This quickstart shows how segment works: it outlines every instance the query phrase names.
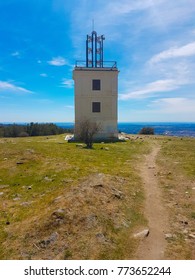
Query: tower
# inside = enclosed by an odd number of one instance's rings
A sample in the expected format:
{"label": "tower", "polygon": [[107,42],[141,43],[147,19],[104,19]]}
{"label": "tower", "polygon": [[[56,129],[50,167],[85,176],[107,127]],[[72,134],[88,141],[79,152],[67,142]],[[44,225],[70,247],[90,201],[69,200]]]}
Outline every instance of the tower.
{"label": "tower", "polygon": [[104,35],[98,36],[94,30],[91,35],[87,35],[86,44],[86,61],[76,61],[76,64],[73,73],[75,97],[75,139],[79,139],[77,133],[80,121],[87,120],[100,124],[101,130],[96,137],[96,138],[104,140],[105,139],[111,140],[118,137],[117,122],[117,113],[118,91],[118,74],[119,72],[115,61],[104,61],[103,56],[103,43],[105,39]]}

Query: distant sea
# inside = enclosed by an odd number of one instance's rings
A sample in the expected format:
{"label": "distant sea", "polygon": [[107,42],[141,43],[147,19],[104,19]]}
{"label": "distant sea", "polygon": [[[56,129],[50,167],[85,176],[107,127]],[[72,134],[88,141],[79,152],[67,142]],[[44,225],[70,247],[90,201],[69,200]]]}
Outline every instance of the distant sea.
{"label": "distant sea", "polygon": [[[166,135],[170,136],[187,137],[195,137],[195,123],[169,123],[165,122],[161,123],[155,122],[148,122],[150,123],[145,122],[133,123],[128,122],[122,123],[123,122],[119,123],[118,124],[118,130],[125,133],[132,134],[138,134],[141,129],[142,128],[148,126],[154,128],[154,131],[156,135]],[[68,128],[72,128],[74,127],[74,123],[54,123],[57,125],[61,127]]]}

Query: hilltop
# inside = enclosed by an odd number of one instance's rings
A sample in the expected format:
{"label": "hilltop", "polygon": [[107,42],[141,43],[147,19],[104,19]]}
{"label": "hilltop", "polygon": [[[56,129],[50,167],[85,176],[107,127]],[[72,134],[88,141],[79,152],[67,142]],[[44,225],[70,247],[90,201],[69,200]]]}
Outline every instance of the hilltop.
{"label": "hilltop", "polygon": [[[94,149],[85,149],[75,143],[68,143],[64,141],[64,135],[51,136],[16,138],[0,138],[0,213],[0,259],[148,259],[156,258],[169,259],[195,259],[194,247],[195,233],[195,210],[194,206],[195,192],[195,139],[191,138],[166,137],[160,136],[141,136],[129,135],[129,141],[114,143],[99,143],[94,145]],[[145,236],[139,234],[147,230]]]}

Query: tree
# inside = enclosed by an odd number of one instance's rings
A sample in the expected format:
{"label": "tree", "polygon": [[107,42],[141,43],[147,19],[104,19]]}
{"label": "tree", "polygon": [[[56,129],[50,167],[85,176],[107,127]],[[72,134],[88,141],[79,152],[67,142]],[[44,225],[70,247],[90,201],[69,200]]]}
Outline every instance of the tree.
{"label": "tree", "polygon": [[87,119],[80,122],[77,127],[77,131],[78,139],[86,144],[87,148],[91,149],[93,147],[94,139],[96,134],[101,131],[101,124],[96,122],[93,122]]}
{"label": "tree", "polygon": [[150,127],[143,127],[139,132],[139,134],[148,135],[154,135],[154,128]]}

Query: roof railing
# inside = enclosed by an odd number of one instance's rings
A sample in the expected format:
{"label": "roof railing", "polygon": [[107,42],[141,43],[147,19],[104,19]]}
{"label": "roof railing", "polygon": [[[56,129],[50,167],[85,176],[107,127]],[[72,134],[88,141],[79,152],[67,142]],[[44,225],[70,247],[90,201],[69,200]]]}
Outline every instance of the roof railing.
{"label": "roof railing", "polygon": [[104,61],[100,63],[97,62],[97,67],[92,66],[92,62],[91,64],[89,60],[88,63],[88,67],[86,61],[78,60],[75,63],[75,67],[78,68],[76,67],[81,68],[91,68],[89,69],[94,68],[117,68],[117,62],[115,61]]}

